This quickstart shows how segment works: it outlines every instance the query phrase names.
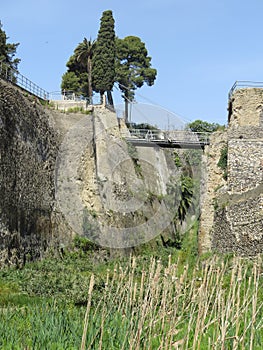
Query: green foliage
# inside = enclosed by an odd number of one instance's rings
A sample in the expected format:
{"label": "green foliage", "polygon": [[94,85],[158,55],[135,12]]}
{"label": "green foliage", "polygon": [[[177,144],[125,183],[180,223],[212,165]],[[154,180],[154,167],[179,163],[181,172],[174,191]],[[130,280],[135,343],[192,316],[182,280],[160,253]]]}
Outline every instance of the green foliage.
{"label": "green foliage", "polygon": [[79,64],[85,67],[88,74],[87,80],[88,90],[88,97],[91,102],[93,92],[92,83],[92,59],[96,45],[96,42],[91,40],[86,40],[88,39],[84,38],[83,42],[79,44],[77,48],[75,50],[76,59]]}
{"label": "green foliage", "polygon": [[80,89],[80,79],[75,72],[69,71],[65,73],[64,73],[62,77],[61,89],[71,91],[78,92]]}
{"label": "green foliage", "polygon": [[177,212],[174,219],[176,224],[177,220],[179,220],[181,224],[185,219],[188,212],[192,205],[194,197],[194,182],[192,178],[181,173],[180,181],[174,181],[170,182],[167,186],[167,195],[168,193],[167,199],[169,206],[173,205]]}
{"label": "green foliage", "polygon": [[78,250],[82,252],[94,251],[98,248],[95,243],[91,241],[87,238],[82,236],[76,236],[73,241],[74,245],[74,247]]}
{"label": "green foliage", "polygon": [[63,74],[62,78],[61,87],[62,90],[67,90],[74,91],[76,95],[81,95],[91,100],[92,96],[92,84],[91,80],[92,70],[92,66],[91,62],[96,42],[91,40],[84,38],[82,42],[75,48],[74,53],[69,59],[67,63],[68,68],[67,72]]}
{"label": "green foliage", "polygon": [[228,152],[228,148],[226,145],[225,147],[221,149],[221,152],[219,160],[217,164],[217,166],[223,170],[224,171],[223,176],[224,179],[227,180],[227,168]]}
{"label": "green foliage", "polygon": [[111,91],[115,80],[115,34],[114,25],[115,23],[111,9],[103,12],[101,19],[100,27],[97,40],[96,45],[94,52],[92,73],[92,82],[93,88],[96,92],[100,92],[101,96],[105,91]]}
{"label": "green foliage", "polygon": [[67,113],[79,113],[88,115],[92,113],[92,111],[88,110],[86,110],[82,107],[72,107],[67,109]]}
{"label": "green foliage", "polygon": [[188,124],[187,125],[187,129],[191,130],[193,132],[206,132],[211,133],[219,130],[223,130],[224,128],[225,127],[217,123],[210,123],[206,121],[198,120],[196,120]]}
{"label": "green foliage", "polygon": [[19,44],[8,43],[8,38],[4,30],[2,30],[2,24],[0,20],[0,62],[2,66],[2,69],[0,73],[0,77],[2,77],[7,80],[14,82],[16,81],[16,77],[12,69],[17,70],[18,63],[20,62],[20,59],[13,57],[16,55],[16,51]]}
{"label": "green foliage", "polygon": [[120,88],[123,93],[126,105],[125,113],[127,120],[128,112],[128,100],[133,100],[135,91],[138,87],[142,87],[145,83],[149,86],[153,85],[157,75],[157,71],[151,67],[151,57],[149,57],[144,43],[137,37],[133,36],[129,36],[123,39],[116,38],[114,29],[115,23],[111,9],[102,13],[98,36],[96,41],[88,40],[84,38],[83,42],[79,43],[74,52],[67,63],[68,70],[62,77],[61,89],[71,90],[80,95],[87,97],[91,100],[93,91],[100,92],[101,96],[107,91],[109,102],[113,104],[111,93],[114,83],[118,82]]}
{"label": "green foliage", "polygon": [[8,38],[5,32],[2,28],[2,24],[0,20],[0,61],[7,64],[9,66],[14,69],[17,69],[17,66],[20,61],[20,59],[13,57],[16,55],[16,51],[19,44],[20,43],[8,43]]}
{"label": "green foliage", "polygon": [[179,155],[176,151],[174,151],[173,156],[174,162],[177,168],[183,167],[182,166],[182,161]]}
{"label": "green foliage", "polygon": [[153,85],[156,78],[157,73],[156,69],[151,67],[151,58],[148,54],[146,47],[139,37],[133,36],[128,36],[123,39],[117,38],[116,41],[116,76],[115,80],[119,85],[120,90],[122,91],[126,106],[125,115],[127,121],[128,119],[128,108],[127,110],[128,101],[132,101],[134,98],[134,93],[136,89],[142,87],[145,83],[149,86]]}
{"label": "green foliage", "polygon": [[51,350],[78,349],[81,341],[82,329],[82,325],[81,318],[84,318],[84,310],[75,308],[65,308],[65,305],[57,302],[58,301],[50,302],[45,301],[21,308],[9,306],[5,309],[0,309],[0,316],[1,320],[0,327],[0,348],[7,350],[18,350],[22,349],[35,350],[47,349]]}
{"label": "green foliage", "polygon": [[[84,349],[171,349],[180,344],[180,349],[210,349],[212,344],[214,349],[262,349],[262,316],[263,298],[261,272],[262,258],[258,257],[253,260],[237,258],[230,255],[221,257],[216,255],[197,257],[197,236],[195,227],[193,231],[187,233],[180,251],[172,249],[160,249],[135,257],[124,258],[100,265],[100,269],[89,262],[82,272],[84,276],[89,271],[90,277],[83,287],[90,302],[90,307],[77,306],[67,302],[67,294],[62,299],[39,300],[33,298],[33,302],[23,305],[10,304],[0,307],[0,347],[7,350],[34,349],[80,349],[82,344]],[[41,271],[35,269],[35,273],[41,273],[43,280],[49,279],[50,265],[55,266],[50,259]],[[23,274],[23,283],[27,284],[34,274]],[[56,259],[56,265],[66,265],[70,261],[60,261]],[[70,270],[60,270],[62,280]],[[5,271],[4,278],[9,278],[13,271]],[[90,260],[85,253],[82,258],[86,263]],[[17,270],[15,278],[22,274],[22,270]],[[76,266],[72,259],[72,273]],[[92,270],[95,272],[94,283],[90,283],[93,279]],[[4,273],[0,272],[0,282]],[[87,332],[82,332],[85,325]]]}
{"label": "green foliage", "polygon": [[194,187],[194,182],[192,178],[191,177],[182,175],[181,178],[181,185],[180,196],[181,194],[180,202],[178,208],[178,217],[181,223],[183,222],[186,217],[188,211],[191,206],[193,201]]}
{"label": "green foliage", "polygon": [[129,128],[130,129],[135,129],[152,130],[157,130],[155,131],[160,130],[157,127],[152,125],[148,123],[130,123],[127,125]]}

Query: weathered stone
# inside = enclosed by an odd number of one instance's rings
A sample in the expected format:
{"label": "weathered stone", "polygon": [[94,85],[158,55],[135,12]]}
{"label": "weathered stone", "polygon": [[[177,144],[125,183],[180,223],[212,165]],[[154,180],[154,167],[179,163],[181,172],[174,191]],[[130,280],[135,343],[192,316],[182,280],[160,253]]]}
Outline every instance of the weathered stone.
{"label": "weathered stone", "polygon": [[51,228],[54,203],[54,178],[55,162],[58,145],[57,133],[49,123],[49,116],[35,98],[26,96],[10,84],[0,81],[0,116],[1,120],[0,137],[0,219],[1,223],[0,232],[0,264],[11,263],[21,264],[26,259],[33,259],[40,258],[48,248],[52,240],[55,245],[60,239],[54,234],[55,230]]}
{"label": "weathered stone", "polygon": [[[171,176],[178,172],[169,153],[158,148],[153,150],[136,149],[138,159],[132,159],[128,146],[122,135],[129,133],[124,123],[118,123],[115,113],[107,109],[105,105],[95,107],[92,115],[62,113],[44,108],[37,99],[29,95],[10,84],[0,80],[0,266],[7,264],[21,265],[26,261],[43,257],[49,249],[57,248],[68,244],[76,233],[80,233],[82,226],[87,224],[85,215],[77,210],[84,208],[98,225],[93,227],[89,226],[88,238],[95,238],[89,234],[98,236],[100,228],[107,227],[114,230],[128,229],[126,235],[104,237],[106,233],[102,230],[102,242],[110,247],[128,247],[125,241],[134,236],[133,244],[142,243],[155,237],[160,233],[164,235],[173,234],[175,228],[171,224],[176,208],[171,207],[172,212],[166,217],[166,207],[159,198],[166,194],[166,186]],[[65,165],[66,185],[61,197],[58,172]],[[76,228],[68,219],[76,214],[82,221],[78,222]],[[68,212],[63,210],[63,206],[69,208]],[[77,197],[79,203],[73,202]],[[81,205],[75,208],[75,203]]]}
{"label": "weathered stone", "polygon": [[199,237],[200,252],[215,250],[222,252],[234,252],[241,255],[255,255],[263,252],[263,212],[262,208],[263,194],[263,98],[263,89],[249,88],[237,90],[232,96],[229,105],[229,126],[224,133],[225,145],[228,149],[227,172],[227,180],[224,184],[218,176],[222,172],[217,166],[220,156],[220,139],[216,133],[211,139],[210,146],[205,149],[204,163],[207,167],[203,177],[204,186]]}

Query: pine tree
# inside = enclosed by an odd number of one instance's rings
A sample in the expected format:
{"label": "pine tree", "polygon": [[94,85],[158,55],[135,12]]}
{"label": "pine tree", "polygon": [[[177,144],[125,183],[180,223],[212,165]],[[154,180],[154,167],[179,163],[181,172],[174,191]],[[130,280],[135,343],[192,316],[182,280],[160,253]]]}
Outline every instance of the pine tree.
{"label": "pine tree", "polygon": [[145,82],[149,87],[153,85],[156,78],[157,72],[155,68],[151,68],[151,57],[148,56],[148,53],[144,43],[141,40],[141,39],[135,36],[129,36],[122,39],[116,39],[116,80],[119,84],[119,89],[123,92],[123,96],[125,101],[125,115],[126,123],[128,120],[128,103],[134,99],[134,95],[135,91],[138,87],[142,87]]}
{"label": "pine tree", "polygon": [[100,93],[102,99],[103,94],[107,91],[111,95],[110,93],[113,87],[115,79],[115,31],[114,26],[115,22],[111,10],[108,10],[103,12],[101,19],[100,28],[98,34],[96,45],[93,57],[92,84],[95,91]]}

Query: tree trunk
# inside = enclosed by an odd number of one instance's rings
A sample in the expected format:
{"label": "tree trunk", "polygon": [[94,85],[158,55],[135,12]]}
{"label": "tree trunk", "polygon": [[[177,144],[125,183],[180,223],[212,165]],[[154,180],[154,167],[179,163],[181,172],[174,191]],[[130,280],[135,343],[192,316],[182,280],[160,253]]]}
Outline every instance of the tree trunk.
{"label": "tree trunk", "polygon": [[128,118],[129,107],[128,94],[129,93],[125,92],[125,111],[124,116],[126,125],[129,121]]}
{"label": "tree trunk", "polygon": [[104,91],[100,91],[100,104],[103,104]]}
{"label": "tree trunk", "polygon": [[107,99],[110,106],[114,107],[113,99],[111,91],[107,91]]}
{"label": "tree trunk", "polygon": [[92,84],[92,66],[91,59],[89,56],[88,59],[87,66],[88,70],[88,90],[89,104],[92,104],[93,101],[92,100],[93,93]]}

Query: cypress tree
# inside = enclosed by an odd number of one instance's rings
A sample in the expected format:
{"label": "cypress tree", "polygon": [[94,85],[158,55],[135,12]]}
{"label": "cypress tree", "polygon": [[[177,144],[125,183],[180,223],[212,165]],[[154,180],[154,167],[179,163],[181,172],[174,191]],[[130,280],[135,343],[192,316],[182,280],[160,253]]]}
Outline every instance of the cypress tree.
{"label": "cypress tree", "polygon": [[93,62],[92,77],[92,85],[95,91],[100,93],[102,99],[103,94],[107,91],[109,93],[108,96],[111,96],[111,91],[113,87],[115,79],[115,31],[114,27],[115,23],[111,9],[103,12],[101,19],[100,26],[97,39],[93,57],[92,62]]}

